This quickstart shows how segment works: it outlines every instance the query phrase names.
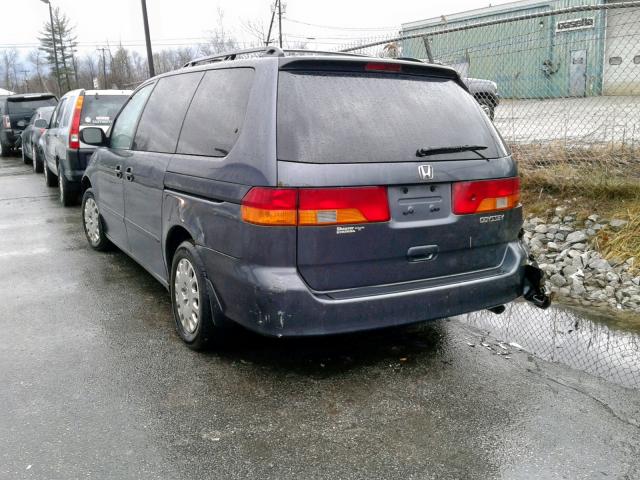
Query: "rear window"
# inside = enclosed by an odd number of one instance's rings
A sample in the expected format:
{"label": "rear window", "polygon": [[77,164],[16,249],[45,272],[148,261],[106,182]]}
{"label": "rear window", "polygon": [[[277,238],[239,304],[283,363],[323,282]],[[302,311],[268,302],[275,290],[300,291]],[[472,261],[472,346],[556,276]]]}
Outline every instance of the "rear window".
{"label": "rear window", "polygon": [[108,95],[93,94],[89,95],[85,95],[82,109],[81,122],[82,125],[110,125],[118,112],[127,99],[128,95]]}
{"label": "rear window", "polygon": [[56,105],[57,101],[55,97],[46,97],[44,98],[39,98],[35,99],[31,98],[19,99],[7,99],[8,107],[8,114],[26,114],[35,112],[37,108]]}
{"label": "rear window", "polygon": [[426,160],[478,159],[478,155],[472,152],[440,154],[418,159],[415,153],[419,149],[473,145],[487,146],[481,153],[487,158],[498,158],[507,154],[498,134],[482,113],[474,99],[452,80],[432,77],[389,74],[319,73],[283,72],[279,75],[277,153],[280,160],[310,163],[347,163],[408,162]]}

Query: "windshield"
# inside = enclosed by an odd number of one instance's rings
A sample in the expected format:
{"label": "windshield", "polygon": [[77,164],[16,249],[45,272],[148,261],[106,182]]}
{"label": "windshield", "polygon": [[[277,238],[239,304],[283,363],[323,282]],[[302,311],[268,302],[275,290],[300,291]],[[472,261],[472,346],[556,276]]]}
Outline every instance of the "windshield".
{"label": "windshield", "polygon": [[28,99],[30,98],[20,99],[8,99],[8,114],[26,114],[33,113],[38,108],[48,106],[54,106],[58,103],[55,97],[45,97],[47,98]]}
{"label": "windshield", "polygon": [[81,120],[81,125],[110,125],[123,104],[124,104],[128,97],[127,95],[106,95],[94,94],[92,95],[85,95],[83,105]]}
{"label": "windshield", "polygon": [[[279,80],[278,105],[278,159],[308,163],[360,163],[417,161],[416,153],[418,149],[439,148],[466,145],[480,145],[488,147],[481,152],[487,159],[507,156],[506,151],[497,133],[471,96],[452,80],[432,77],[382,74],[342,74],[281,72]],[[430,156],[430,160],[477,159],[479,154],[468,151],[443,152]]]}

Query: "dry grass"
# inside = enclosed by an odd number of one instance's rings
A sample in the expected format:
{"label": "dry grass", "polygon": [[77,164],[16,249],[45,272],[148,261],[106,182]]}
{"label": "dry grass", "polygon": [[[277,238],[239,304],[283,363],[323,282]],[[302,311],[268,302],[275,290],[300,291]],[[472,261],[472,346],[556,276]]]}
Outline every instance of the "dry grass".
{"label": "dry grass", "polygon": [[[625,259],[633,257],[637,260],[640,260],[640,202],[627,209],[626,215],[619,212],[616,218],[620,218],[629,221],[619,232],[614,232],[609,229],[604,230],[600,232],[596,240],[600,251],[608,258],[618,258]],[[633,266],[636,271],[640,268],[640,261]]]}
{"label": "dry grass", "polygon": [[607,228],[596,237],[597,248],[607,257],[625,259],[633,257],[637,258],[636,269],[640,267],[640,149],[621,146],[606,145],[602,146],[566,148],[558,144],[512,146],[514,157],[518,162],[522,180],[523,190],[522,195],[526,213],[532,213],[539,216],[549,216],[555,206],[566,205],[582,219],[594,213],[606,219],[620,218],[629,222],[619,233]]}

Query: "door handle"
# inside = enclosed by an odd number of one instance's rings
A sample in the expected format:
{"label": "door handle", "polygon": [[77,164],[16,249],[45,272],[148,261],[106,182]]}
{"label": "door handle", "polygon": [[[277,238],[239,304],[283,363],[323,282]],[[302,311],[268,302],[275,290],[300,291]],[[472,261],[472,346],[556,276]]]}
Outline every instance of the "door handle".
{"label": "door handle", "polygon": [[409,248],[407,253],[407,257],[410,262],[417,262],[433,260],[437,255],[440,248],[436,245],[429,245],[427,246],[418,246]]}
{"label": "door handle", "polygon": [[119,165],[117,165],[114,170],[115,170],[115,174],[116,178],[122,178],[122,172],[121,168],[123,168]]}
{"label": "door handle", "polygon": [[132,171],[132,167],[127,167],[125,171],[125,179],[128,181],[132,182],[134,179],[133,173]]}

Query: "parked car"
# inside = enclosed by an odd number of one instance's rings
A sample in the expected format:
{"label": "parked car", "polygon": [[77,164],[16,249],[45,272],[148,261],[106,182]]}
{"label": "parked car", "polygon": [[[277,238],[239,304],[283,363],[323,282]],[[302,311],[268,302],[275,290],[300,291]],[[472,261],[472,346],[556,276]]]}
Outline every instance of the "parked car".
{"label": "parked car", "polygon": [[2,122],[0,126],[0,155],[4,156],[8,155],[15,149],[20,147],[21,143],[21,134],[38,108],[48,106],[55,106],[57,103],[57,97],[50,93],[31,93],[29,94],[16,94],[0,97],[0,118]]}
{"label": "parked car", "polygon": [[498,92],[498,87],[497,83],[490,80],[462,77],[463,82],[465,83],[470,92],[490,119],[494,121],[495,114],[495,110],[499,104],[500,98]]}
{"label": "parked car", "polygon": [[113,119],[129,96],[132,91],[124,90],[84,90],[80,89],[69,92],[63,96],[53,114],[49,127],[43,135],[43,156],[44,162],[43,169],[47,186],[53,187],[59,186],[60,200],[64,206],[70,206],[77,202],[80,189],[80,182],[88,161],[95,148],[80,141],[79,134],[83,129],[90,126],[107,130],[111,124]]}
{"label": "parked car", "polygon": [[42,107],[38,108],[26,127],[21,136],[21,147],[23,163],[32,163],[34,172],[41,173],[43,168],[43,158],[42,151],[38,151],[39,149],[38,141],[44,132],[48,127],[53,112],[55,108],[54,106]]}
{"label": "parked car", "polygon": [[198,349],[220,335],[229,320],[263,334],[278,336],[323,335],[407,324],[489,308],[499,313],[505,303],[524,295],[544,308],[549,302],[541,288],[540,270],[530,264],[519,234],[523,220],[516,164],[493,126],[452,69],[414,62],[351,56],[287,56],[281,49],[268,48],[258,58],[243,58],[246,51],[190,62],[185,68],[150,79],[138,88],[120,112],[109,132],[87,127],[79,134],[84,143],[98,147],[82,179],[84,231],[90,246],[99,251],[114,243],[169,289],[177,332],[190,347]]}

